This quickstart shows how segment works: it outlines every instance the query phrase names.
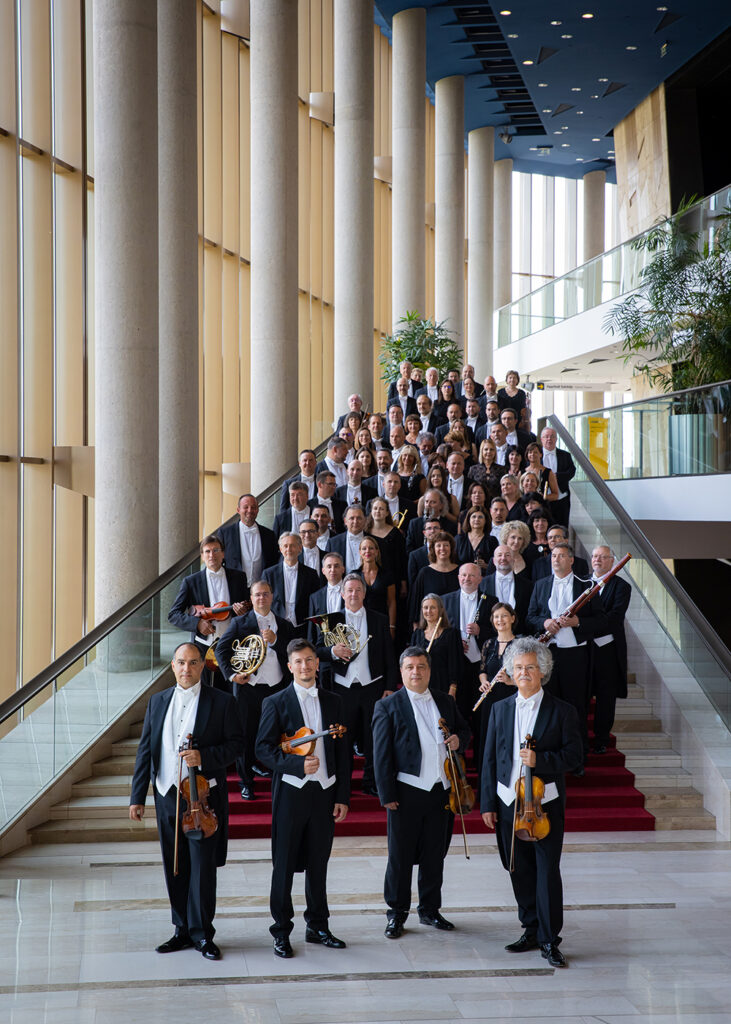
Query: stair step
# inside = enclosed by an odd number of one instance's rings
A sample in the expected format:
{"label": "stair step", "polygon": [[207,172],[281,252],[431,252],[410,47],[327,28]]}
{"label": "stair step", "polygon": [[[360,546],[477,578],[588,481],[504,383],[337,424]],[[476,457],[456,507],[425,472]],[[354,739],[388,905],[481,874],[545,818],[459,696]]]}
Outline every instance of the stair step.
{"label": "stair step", "polygon": [[135,764],[135,758],[130,756],[119,756],[106,758],[92,765],[92,775],[94,776],[114,774],[132,776]]}
{"label": "stair step", "polygon": [[662,733],[662,724],[658,719],[651,717],[630,717],[616,717],[613,727],[613,733],[624,735],[628,733],[650,733],[655,734]]}
{"label": "stair step", "polygon": [[622,734],[621,740],[619,744],[623,752],[628,756],[638,750],[654,750],[658,751],[671,749],[671,738],[667,734],[660,732],[649,732],[645,731],[637,732],[629,731]]}
{"label": "stair step", "polygon": [[688,808],[679,808],[664,813],[657,811],[656,826],[657,831],[680,830],[716,830],[716,817],[704,809]]}
{"label": "stair step", "polygon": [[135,759],[138,746],[138,738],[132,738],[116,742],[112,746],[112,757],[125,756],[130,756]]}
{"label": "stair step", "polygon": [[153,841],[157,840],[157,828],[154,809],[149,808],[143,822],[133,822],[120,816],[106,819],[94,819],[84,822],[64,820],[52,820],[33,829],[30,834],[32,844],[51,843],[67,843]]}
{"label": "stair step", "polygon": [[642,791],[645,798],[645,806],[657,814],[664,813],[680,808],[703,808],[702,794],[691,788],[677,788],[673,789],[655,788],[645,786]]}
{"label": "stair step", "polygon": [[682,762],[680,755],[669,749],[665,750],[644,750],[638,749],[628,753],[625,762],[627,768],[641,778],[642,770],[651,769],[682,769]]}
{"label": "stair step", "polygon": [[129,795],[131,788],[132,774],[116,774],[91,777],[74,784],[72,788],[72,798],[80,797],[101,796]]}

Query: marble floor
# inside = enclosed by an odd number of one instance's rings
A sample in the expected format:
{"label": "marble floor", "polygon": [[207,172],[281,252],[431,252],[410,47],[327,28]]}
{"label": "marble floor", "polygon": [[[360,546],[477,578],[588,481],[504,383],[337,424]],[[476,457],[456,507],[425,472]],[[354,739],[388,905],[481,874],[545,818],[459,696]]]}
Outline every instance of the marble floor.
{"label": "marble floor", "polygon": [[[401,940],[385,940],[382,893],[385,851],[383,839],[339,839],[330,866],[331,928],[349,944],[343,952],[304,944],[301,917],[293,934],[296,956],[285,962],[272,955],[267,905],[270,868],[266,840],[231,843],[229,863],[220,873],[216,939],[225,954],[219,963],[206,962],[195,950],[160,957],[153,948],[172,933],[157,850],[153,843],[33,846],[0,860],[0,1021],[4,1024],[189,1024],[213,1021],[252,1024],[330,1024],[390,1022],[564,1022],[721,1024],[731,1016],[731,844],[708,832],[663,832],[637,834],[568,836],[563,859],[566,912],[563,949],[570,969],[552,971],[536,952],[511,957],[502,947],[520,935],[508,877],[500,865],[492,837],[471,837],[471,859],[466,861],[457,842],[447,859],[442,909],[458,928],[448,935],[422,927],[413,915]],[[302,909],[302,879],[297,877],[295,906]]]}

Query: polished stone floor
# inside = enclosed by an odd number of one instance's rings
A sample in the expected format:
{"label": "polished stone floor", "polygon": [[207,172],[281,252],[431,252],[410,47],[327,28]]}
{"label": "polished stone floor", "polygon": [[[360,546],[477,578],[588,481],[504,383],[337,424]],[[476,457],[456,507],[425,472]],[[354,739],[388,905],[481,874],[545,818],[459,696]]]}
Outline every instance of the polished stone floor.
{"label": "polished stone floor", "polygon": [[[502,947],[520,935],[508,877],[500,865],[492,837],[471,837],[469,862],[456,841],[447,861],[442,910],[458,927],[448,935],[422,927],[413,915],[401,940],[385,940],[382,888],[385,861],[383,840],[339,840],[330,867],[331,928],[349,947],[341,952],[304,944],[301,917],[294,926],[295,959],[283,961],[272,956],[267,906],[270,867],[267,841],[234,841],[227,867],[220,871],[216,937],[225,955],[219,963],[206,962],[195,950],[160,957],[152,949],[172,933],[157,851],[153,844],[38,846],[0,860],[0,1021],[4,1024],[207,1024],[214,1021],[270,1024],[491,1021],[629,1024],[633,1022],[715,1024],[731,1020],[731,844],[706,831],[569,836],[563,858],[566,912],[563,949],[570,962],[569,970],[551,970],[536,952],[511,957]],[[297,877],[295,905],[301,912],[302,879]]]}

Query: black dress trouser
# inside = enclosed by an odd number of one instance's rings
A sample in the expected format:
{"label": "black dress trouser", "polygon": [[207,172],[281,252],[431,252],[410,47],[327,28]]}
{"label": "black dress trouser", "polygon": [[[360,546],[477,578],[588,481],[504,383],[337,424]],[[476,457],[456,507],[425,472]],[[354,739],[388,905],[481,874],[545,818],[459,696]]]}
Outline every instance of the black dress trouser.
{"label": "black dress trouser", "polygon": [[[176,787],[172,786],[164,797],[154,787],[154,796],[166,884],[172,912],[172,920],[177,935],[188,935],[195,942],[212,939],[215,933],[213,922],[216,905],[216,861],[218,837],[216,833],[208,838],[190,839],[180,829],[178,855],[179,873],[174,875],[174,854],[176,811]],[[184,811],[181,800],[181,818]]]}
{"label": "black dress trouser", "polygon": [[242,783],[248,786],[253,786],[254,780],[252,769],[256,760],[255,751],[255,746],[261,715],[261,710],[264,698],[283,689],[288,685],[283,679],[279,684],[271,687],[267,685],[250,683],[242,684],[232,682],[233,695],[236,699],[244,728],[244,756],[236,759],[236,768]]}
{"label": "black dress trouser", "polygon": [[389,909],[388,918],[398,917],[405,921],[410,909],[413,865],[418,864],[418,912],[433,915],[440,910],[444,860],[453,824],[453,815],[446,809],[449,793],[439,781],[429,792],[401,782],[396,782],[398,809],[387,811],[388,860],[384,885],[384,897]]}

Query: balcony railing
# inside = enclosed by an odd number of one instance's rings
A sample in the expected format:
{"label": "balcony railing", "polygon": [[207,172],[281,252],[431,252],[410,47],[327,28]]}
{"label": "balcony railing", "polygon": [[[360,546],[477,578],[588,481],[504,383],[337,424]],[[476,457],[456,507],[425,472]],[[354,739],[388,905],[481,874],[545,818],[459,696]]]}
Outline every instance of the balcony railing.
{"label": "balcony railing", "polygon": [[577,444],[589,457],[593,466],[604,479],[613,480],[723,473],[731,473],[731,380],[706,387],[699,387],[569,417],[569,430]]}
{"label": "balcony railing", "polygon": [[[654,254],[634,247],[639,235],[604,253],[579,267],[499,309],[495,348],[501,348],[636,289],[641,284],[641,272]],[[726,188],[700,201],[688,211],[668,219],[665,223],[669,226],[677,217],[692,218],[693,229],[699,231],[699,246],[703,245],[712,239],[716,219],[731,202],[731,188]]]}

